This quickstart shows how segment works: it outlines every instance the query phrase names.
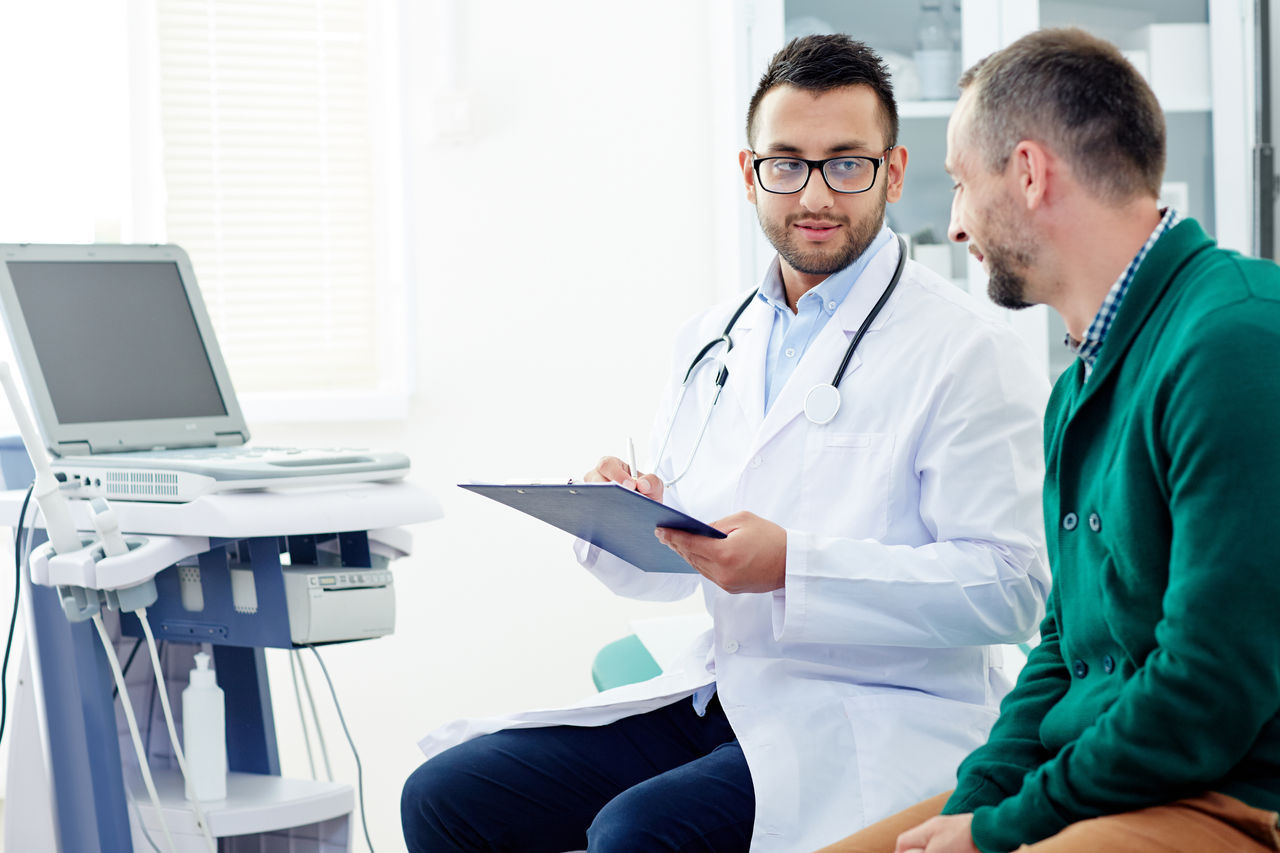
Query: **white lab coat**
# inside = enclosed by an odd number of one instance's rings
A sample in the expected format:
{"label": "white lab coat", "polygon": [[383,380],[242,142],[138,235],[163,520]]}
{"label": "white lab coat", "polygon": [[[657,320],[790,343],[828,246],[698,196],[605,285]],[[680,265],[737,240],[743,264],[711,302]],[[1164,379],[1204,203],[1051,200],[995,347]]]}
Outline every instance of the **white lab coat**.
{"label": "white lab coat", "polygon": [[[647,573],[581,542],[578,553],[585,566],[618,594],[644,599],[674,601],[701,589],[714,623],[678,664],[651,680],[601,693],[569,708],[451,723],[420,742],[428,757],[471,737],[504,728],[562,724],[599,725],[685,697],[713,681],[748,762],[757,795],[752,851],[810,851],[954,784],[958,761],[984,741],[1009,683],[1000,672],[1000,645],[1025,640],[1036,631],[1049,587],[1039,503],[1042,476],[1041,419],[1048,386],[1023,345],[1001,321],[984,315],[973,299],[920,265],[908,262],[898,287],[862,342],[841,383],[842,408],[830,424],[815,426],[803,414],[804,396],[814,384],[830,382],[848,344],[892,274],[899,252],[897,240],[882,248],[812,345],[768,413],[764,412],[763,369],[772,311],[758,300],[742,314],[732,333],[728,381],[689,474],[666,492],[665,501],[709,522],[746,509],[787,528],[786,587],[774,593],[730,595],[699,576]],[[680,408],[668,450],[658,469],[667,478],[685,465],[709,404],[714,367],[701,370]],[[655,424],[655,454],[688,362],[704,343],[719,335],[741,297],[714,308],[687,325],[678,340],[671,393]]]}

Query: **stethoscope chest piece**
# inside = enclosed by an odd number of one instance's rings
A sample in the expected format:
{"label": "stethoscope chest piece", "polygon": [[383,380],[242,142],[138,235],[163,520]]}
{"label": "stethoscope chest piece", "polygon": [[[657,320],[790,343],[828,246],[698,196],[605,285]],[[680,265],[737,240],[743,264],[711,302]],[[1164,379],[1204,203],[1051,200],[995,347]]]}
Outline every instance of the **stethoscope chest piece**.
{"label": "stethoscope chest piece", "polygon": [[805,399],[804,412],[809,421],[818,425],[824,425],[830,422],[839,411],[841,400],[838,388],[831,384],[819,384],[810,389]]}

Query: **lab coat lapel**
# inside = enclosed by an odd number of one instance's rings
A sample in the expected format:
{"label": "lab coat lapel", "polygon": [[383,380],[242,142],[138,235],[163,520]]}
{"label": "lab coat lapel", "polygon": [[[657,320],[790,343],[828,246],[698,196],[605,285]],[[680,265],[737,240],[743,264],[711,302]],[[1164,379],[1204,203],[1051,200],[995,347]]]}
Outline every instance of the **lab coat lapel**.
{"label": "lab coat lapel", "polygon": [[[850,343],[882,294],[892,275],[900,252],[896,238],[880,250],[860,276],[833,316],[809,348],[764,418],[753,450],[758,450],[796,418],[803,417],[805,399],[815,385],[831,383]],[[897,300],[891,297],[873,323],[858,349],[853,355],[839,387],[842,391],[862,363],[861,352],[870,338],[888,319]],[[760,407],[764,408],[762,391]]]}
{"label": "lab coat lapel", "polygon": [[734,345],[724,360],[730,374],[723,392],[722,403],[737,408],[752,434],[759,430],[764,414],[764,366],[773,318],[771,306],[756,298],[738,320],[730,334]]}

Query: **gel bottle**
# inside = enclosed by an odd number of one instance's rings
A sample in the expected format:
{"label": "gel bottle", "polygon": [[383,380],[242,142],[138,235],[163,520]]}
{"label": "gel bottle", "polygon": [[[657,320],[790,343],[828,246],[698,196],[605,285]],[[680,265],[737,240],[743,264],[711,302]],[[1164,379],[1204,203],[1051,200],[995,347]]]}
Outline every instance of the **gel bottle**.
{"label": "gel bottle", "polygon": [[204,801],[226,799],[227,765],[224,693],[217,685],[215,671],[209,668],[210,655],[202,651],[194,655],[196,667],[190,671],[189,683],[182,693],[183,732],[184,750],[187,766],[186,799]]}

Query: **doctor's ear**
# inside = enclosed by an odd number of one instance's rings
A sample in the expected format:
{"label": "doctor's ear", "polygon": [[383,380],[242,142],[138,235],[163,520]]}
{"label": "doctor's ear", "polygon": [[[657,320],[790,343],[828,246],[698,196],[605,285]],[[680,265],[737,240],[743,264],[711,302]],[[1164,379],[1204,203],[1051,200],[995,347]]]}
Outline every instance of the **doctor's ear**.
{"label": "doctor's ear", "polygon": [[754,155],[752,151],[748,149],[742,149],[739,154],[739,161],[743,174],[746,190],[747,200],[754,205],[756,202],[756,190],[755,175],[753,165]]}
{"label": "doctor's ear", "polygon": [[905,181],[905,172],[908,160],[908,152],[905,146],[897,145],[887,152],[884,168],[886,172],[886,198],[888,202],[897,202],[901,197]]}

